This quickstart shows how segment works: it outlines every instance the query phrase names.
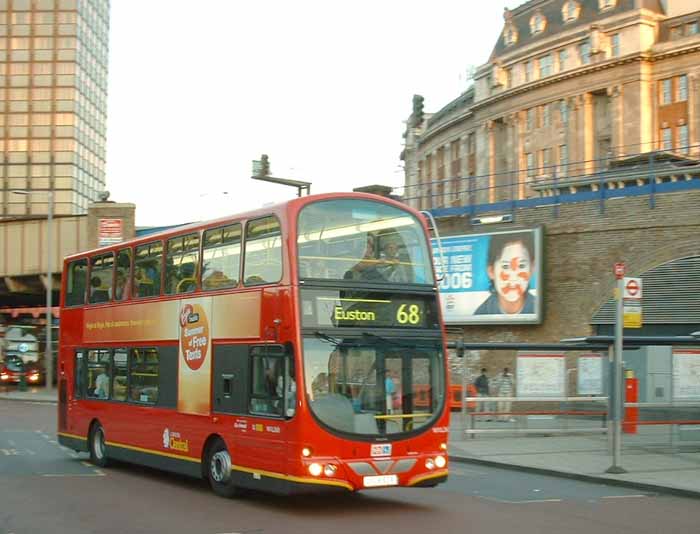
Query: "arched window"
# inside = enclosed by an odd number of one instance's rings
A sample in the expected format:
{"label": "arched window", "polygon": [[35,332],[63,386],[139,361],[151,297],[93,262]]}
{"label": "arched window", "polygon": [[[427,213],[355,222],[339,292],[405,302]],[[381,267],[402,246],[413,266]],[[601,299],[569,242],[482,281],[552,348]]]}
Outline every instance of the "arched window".
{"label": "arched window", "polygon": [[562,18],[565,23],[571,22],[577,20],[579,17],[581,8],[579,3],[574,0],[568,0],[563,4],[562,9]]}
{"label": "arched window", "polygon": [[614,8],[617,4],[617,0],[598,0],[599,8],[600,11],[603,11],[608,10]]}
{"label": "arched window", "polygon": [[518,34],[517,31],[513,25],[509,25],[505,27],[503,34],[503,38],[505,46],[510,46],[516,43],[518,38]]}
{"label": "arched window", "polygon": [[546,18],[539,11],[531,17],[530,22],[530,26],[531,34],[535,35],[543,32],[546,26]]}

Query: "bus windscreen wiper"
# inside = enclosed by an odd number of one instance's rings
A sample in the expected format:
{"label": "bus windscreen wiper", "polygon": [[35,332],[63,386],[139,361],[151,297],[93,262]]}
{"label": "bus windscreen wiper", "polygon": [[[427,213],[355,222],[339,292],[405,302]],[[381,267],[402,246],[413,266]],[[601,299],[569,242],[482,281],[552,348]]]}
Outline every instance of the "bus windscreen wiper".
{"label": "bus windscreen wiper", "polygon": [[375,334],[368,332],[362,332],[363,338],[368,339],[372,339],[378,342],[382,343],[386,345],[399,347],[406,348],[410,348],[410,346],[405,344],[398,341],[391,340]]}

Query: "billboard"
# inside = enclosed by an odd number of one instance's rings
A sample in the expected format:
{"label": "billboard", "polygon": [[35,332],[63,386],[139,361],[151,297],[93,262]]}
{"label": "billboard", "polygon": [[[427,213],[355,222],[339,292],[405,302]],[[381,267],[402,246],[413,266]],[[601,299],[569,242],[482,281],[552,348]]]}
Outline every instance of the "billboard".
{"label": "billboard", "polygon": [[536,228],[444,237],[441,240],[441,251],[436,239],[432,240],[433,252],[437,276],[444,276],[439,283],[442,312],[444,321],[449,324],[537,324],[542,322],[542,227]]}

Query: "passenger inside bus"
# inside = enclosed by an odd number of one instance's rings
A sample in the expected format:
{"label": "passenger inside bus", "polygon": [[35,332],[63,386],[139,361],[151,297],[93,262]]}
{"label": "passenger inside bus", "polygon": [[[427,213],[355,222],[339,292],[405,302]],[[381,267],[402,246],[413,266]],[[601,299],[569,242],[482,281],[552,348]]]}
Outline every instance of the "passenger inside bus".
{"label": "passenger inside bus", "polygon": [[105,302],[109,300],[109,292],[101,287],[102,286],[102,282],[99,276],[93,276],[90,283],[91,287],[90,292],[90,303],[98,303]]}
{"label": "passenger inside bus", "polygon": [[145,269],[140,266],[137,266],[134,273],[134,281],[136,288],[137,295],[141,297],[157,295],[154,280],[150,277],[149,277]]}
{"label": "passenger inside bus", "polygon": [[376,251],[376,244],[375,237],[371,234],[367,234],[367,237],[362,259],[343,275],[345,280],[383,280],[382,274],[378,270],[378,263]]}

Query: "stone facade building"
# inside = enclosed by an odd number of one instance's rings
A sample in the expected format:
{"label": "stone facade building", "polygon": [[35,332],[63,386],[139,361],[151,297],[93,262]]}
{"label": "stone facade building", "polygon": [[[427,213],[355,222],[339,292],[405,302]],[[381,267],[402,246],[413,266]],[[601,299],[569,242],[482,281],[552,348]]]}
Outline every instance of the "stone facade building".
{"label": "stone facade building", "polygon": [[471,88],[434,114],[422,113],[422,99],[416,100],[405,136],[405,198],[410,205],[423,209],[488,203],[550,194],[546,184],[565,181],[574,193],[577,179],[588,176],[630,156],[655,150],[671,151],[683,157],[700,155],[700,8],[695,0],[532,0],[511,11],[505,10],[503,29],[486,64],[476,70]]}
{"label": "stone facade building", "polygon": [[52,199],[54,215],[85,215],[91,202],[96,202],[105,187],[107,72],[108,56],[109,0],[0,0],[0,218],[14,218],[46,216]]}

